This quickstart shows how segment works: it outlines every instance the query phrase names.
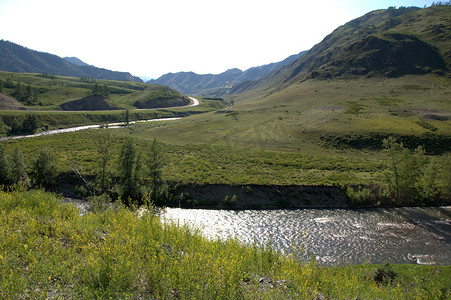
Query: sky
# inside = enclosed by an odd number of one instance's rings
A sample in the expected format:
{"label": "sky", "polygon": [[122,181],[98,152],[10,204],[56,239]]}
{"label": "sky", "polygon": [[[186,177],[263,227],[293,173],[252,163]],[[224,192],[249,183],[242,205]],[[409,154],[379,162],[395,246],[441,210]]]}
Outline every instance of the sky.
{"label": "sky", "polygon": [[338,27],[373,10],[387,8],[391,6],[430,6],[433,1],[413,0],[327,0],[315,1],[293,0],[231,0],[225,1],[207,0],[38,0],[0,0],[0,39],[7,40],[34,50],[51,53],[63,57],[76,57],[89,64],[116,71],[129,72],[136,76],[158,77],[169,72],[190,71],[200,74],[217,74],[232,68],[245,69],[283,60],[289,56],[311,48]]}

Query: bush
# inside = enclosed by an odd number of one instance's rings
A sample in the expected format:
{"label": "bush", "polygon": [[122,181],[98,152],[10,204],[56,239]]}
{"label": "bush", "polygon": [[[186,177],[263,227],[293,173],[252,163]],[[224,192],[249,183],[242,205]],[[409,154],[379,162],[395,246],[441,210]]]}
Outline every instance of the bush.
{"label": "bush", "polygon": [[53,185],[58,174],[57,167],[57,163],[51,149],[47,148],[40,149],[40,151],[36,160],[34,161],[33,166],[34,181],[36,185],[46,187]]}
{"label": "bush", "polygon": [[10,164],[9,157],[6,153],[6,150],[4,144],[0,144],[0,185],[8,185],[10,181]]}
{"label": "bush", "polygon": [[231,207],[237,206],[236,205],[237,200],[236,195],[233,195],[230,199],[229,196],[226,196],[224,200],[224,204],[225,206],[230,208]]}
{"label": "bush", "polygon": [[20,148],[16,147],[14,151],[12,159],[11,174],[12,183],[21,186],[28,186],[29,180],[29,179],[26,172],[23,154]]}
{"label": "bush", "polygon": [[397,276],[397,274],[392,268],[389,263],[387,263],[382,266],[378,268],[373,277],[374,281],[378,282],[377,283],[386,285],[394,281],[394,280]]}

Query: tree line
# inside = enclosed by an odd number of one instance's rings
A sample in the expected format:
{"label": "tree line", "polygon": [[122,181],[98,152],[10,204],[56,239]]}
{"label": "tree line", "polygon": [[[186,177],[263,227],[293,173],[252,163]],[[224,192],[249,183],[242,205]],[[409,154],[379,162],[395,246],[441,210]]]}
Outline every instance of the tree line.
{"label": "tree line", "polygon": [[[163,205],[168,198],[169,194],[169,189],[166,181],[163,176],[164,156],[160,145],[155,138],[152,143],[142,149],[138,147],[137,143],[133,137],[127,137],[120,147],[120,149],[115,149],[112,137],[108,128],[104,128],[99,130],[99,135],[97,141],[97,150],[99,157],[98,169],[95,183],[90,193],[107,195],[112,198],[118,196],[127,204],[141,200],[146,195],[150,198],[155,205]],[[118,160],[114,163],[113,157],[114,152],[119,152]],[[113,181],[114,177],[114,173],[119,174],[116,182]]]}
{"label": "tree line", "polygon": [[[0,116],[0,134],[16,135],[21,134],[32,134],[36,132],[41,126],[41,120],[36,114],[32,113],[26,115],[21,119],[14,117],[10,119],[9,124],[6,124]],[[48,130],[48,125],[44,125],[44,129]]]}
{"label": "tree line", "polygon": [[4,187],[12,186],[21,188],[36,187],[38,186],[43,187],[49,187],[54,184],[58,174],[57,163],[52,151],[50,148],[45,148],[41,149],[35,159],[31,163],[31,172],[28,174],[22,150],[18,146],[14,150],[12,156],[8,155],[3,142],[0,146],[0,184]]}
{"label": "tree line", "polygon": [[360,186],[356,188],[348,187],[347,194],[353,204],[359,205],[372,204],[395,205],[419,205],[436,204],[443,200],[448,201],[451,199],[451,162],[448,157],[441,158],[434,156],[427,156],[422,146],[420,146],[413,150],[404,147],[403,143],[398,141],[393,136],[383,140],[383,156],[386,166],[383,172],[383,179],[384,185],[372,184],[366,187]]}
{"label": "tree line", "polygon": [[38,97],[41,92],[41,89],[33,86],[29,84],[25,84],[20,81],[14,82],[12,76],[8,76],[4,82],[0,79],[0,92],[3,92],[4,88],[8,88],[8,89],[12,90],[10,96],[14,97],[17,101],[23,102],[27,105],[38,105]]}
{"label": "tree line", "polygon": [[[121,145],[116,147],[108,128],[99,129],[97,140],[98,163],[94,178],[88,178],[75,166],[71,166],[72,170],[79,176],[83,183],[78,189],[83,195],[89,197],[102,195],[110,200],[120,198],[122,202],[128,205],[140,202],[144,198],[150,199],[155,205],[163,205],[169,196],[169,189],[162,172],[164,164],[164,159],[160,144],[154,139],[152,143],[143,149],[139,148],[134,138],[128,136]],[[36,157],[27,163],[20,148],[16,146],[11,156],[7,152],[4,143],[0,143],[0,185],[4,187],[17,187],[24,188],[39,187],[51,189],[55,187],[56,181],[61,172],[58,167],[56,156],[51,148],[42,148]],[[117,160],[113,159],[114,154],[119,154]]]}

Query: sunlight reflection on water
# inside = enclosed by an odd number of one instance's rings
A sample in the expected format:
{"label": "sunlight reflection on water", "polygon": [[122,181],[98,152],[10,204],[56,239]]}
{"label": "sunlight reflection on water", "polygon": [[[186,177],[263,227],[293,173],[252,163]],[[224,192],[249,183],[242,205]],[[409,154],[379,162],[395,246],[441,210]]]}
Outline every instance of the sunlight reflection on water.
{"label": "sunlight reflection on water", "polygon": [[266,210],[229,211],[223,210],[204,210],[168,208],[161,218],[165,220],[172,220],[182,223],[186,222],[195,227],[200,227],[205,236],[225,238],[233,236],[246,243],[256,242],[263,245],[269,243],[282,252],[286,253],[293,252],[291,245],[298,244],[305,248],[307,257],[314,255],[318,261],[330,264],[393,263],[410,263],[451,265],[451,206],[447,207],[419,208],[368,209],[363,210],[343,209]]}

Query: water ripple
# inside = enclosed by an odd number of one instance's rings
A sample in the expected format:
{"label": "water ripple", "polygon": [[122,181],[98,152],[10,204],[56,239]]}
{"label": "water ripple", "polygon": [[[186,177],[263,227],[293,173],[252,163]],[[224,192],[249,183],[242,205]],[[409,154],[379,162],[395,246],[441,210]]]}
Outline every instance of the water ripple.
{"label": "water ripple", "polygon": [[203,210],[168,208],[164,215],[164,219],[176,220],[182,223],[187,222],[192,225],[200,227],[206,236],[225,238],[233,236],[246,243],[256,242],[262,246],[269,243],[278,250],[284,253],[303,253],[307,256],[315,255],[318,261],[329,264],[346,264],[379,263],[389,262],[394,263],[440,264],[451,265],[451,223],[449,218],[451,211],[451,207],[425,208],[369,209],[365,210],[339,209],[268,210],[229,211],[223,210]]}

